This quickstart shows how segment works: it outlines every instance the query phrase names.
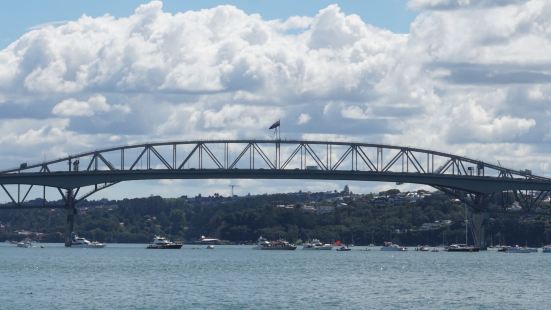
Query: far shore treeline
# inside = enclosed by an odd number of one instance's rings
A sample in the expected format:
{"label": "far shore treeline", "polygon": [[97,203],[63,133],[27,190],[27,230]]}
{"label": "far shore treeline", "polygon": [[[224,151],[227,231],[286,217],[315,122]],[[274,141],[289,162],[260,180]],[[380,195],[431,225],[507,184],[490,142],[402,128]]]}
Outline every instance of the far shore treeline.
{"label": "far shore treeline", "polygon": [[[312,193],[304,192],[236,197],[224,197],[217,195],[206,197],[185,197],[165,199],[158,196],[113,201],[109,200],[85,201],[79,207],[76,223],[76,233],[92,240],[111,243],[145,243],[150,241],[154,235],[164,235],[176,240],[195,241],[203,235],[220,239],[237,244],[254,242],[260,235],[272,239],[282,238],[295,242],[316,238],[324,242],[339,241],[358,245],[381,244],[384,240],[411,246],[420,244],[437,245],[465,242],[465,209],[462,203],[440,192],[430,192],[423,191],[408,193],[392,190],[376,194],[358,195],[350,193],[347,188],[343,191]],[[540,208],[530,213],[515,209],[513,204],[503,207],[496,198],[485,220],[485,237],[487,244],[515,244],[537,246],[550,243],[551,227],[549,209]],[[28,236],[46,242],[62,242],[65,220],[65,209],[35,209],[31,210],[0,210],[0,241],[11,240],[20,240]]]}

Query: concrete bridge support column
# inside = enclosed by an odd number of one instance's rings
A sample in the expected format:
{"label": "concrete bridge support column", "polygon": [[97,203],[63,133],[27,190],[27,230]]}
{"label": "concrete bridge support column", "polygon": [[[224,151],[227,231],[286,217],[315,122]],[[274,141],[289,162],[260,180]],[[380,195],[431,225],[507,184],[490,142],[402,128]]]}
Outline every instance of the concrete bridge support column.
{"label": "concrete bridge support column", "polygon": [[474,245],[480,248],[481,249],[486,249],[485,238],[484,221],[486,217],[486,213],[484,212],[478,211],[472,213],[472,218],[471,222],[472,234],[474,242]]}
{"label": "concrete bridge support column", "polygon": [[72,189],[68,189],[67,192],[65,206],[66,211],[66,215],[65,240],[65,247],[71,247],[72,241],[72,234],[74,230],[74,222],[76,214],[75,199]]}
{"label": "concrete bridge support column", "polygon": [[484,221],[487,215],[485,211],[488,206],[488,195],[480,194],[476,194],[474,201],[473,210],[471,218],[471,227],[474,245],[482,249],[486,249],[485,236]]}

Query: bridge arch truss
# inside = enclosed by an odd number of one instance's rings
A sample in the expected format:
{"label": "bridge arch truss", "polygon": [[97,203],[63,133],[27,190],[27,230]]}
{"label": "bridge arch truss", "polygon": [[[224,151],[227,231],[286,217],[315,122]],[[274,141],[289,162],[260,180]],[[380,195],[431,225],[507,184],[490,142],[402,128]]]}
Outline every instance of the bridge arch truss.
{"label": "bridge arch truss", "polygon": [[123,181],[159,179],[209,179],[213,178],[296,179],[368,181],[425,184],[464,198],[468,195],[485,195],[499,193],[511,193],[525,206],[529,207],[548,198],[551,187],[551,179],[534,175],[529,170],[516,170],[461,156],[430,150],[399,146],[346,142],[287,140],[199,140],[189,141],[150,143],[113,147],[81,153],[35,164],[23,163],[16,168],[0,171],[0,188],[10,199],[13,207],[33,207],[26,202],[31,190],[41,187],[45,199],[46,188],[52,188],[59,193],[64,201],[73,200],[78,202],[101,190]]}

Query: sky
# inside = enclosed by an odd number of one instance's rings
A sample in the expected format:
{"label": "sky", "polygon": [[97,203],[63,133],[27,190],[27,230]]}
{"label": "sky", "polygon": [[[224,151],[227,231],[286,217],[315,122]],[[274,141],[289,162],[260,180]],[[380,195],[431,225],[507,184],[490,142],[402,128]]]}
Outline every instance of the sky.
{"label": "sky", "polygon": [[[216,1],[33,1],[3,2],[0,21],[0,169],[110,146],[139,142],[215,138],[269,138],[268,125],[281,118],[283,138],[316,139],[405,145],[444,151],[549,176],[551,168],[548,164],[551,134],[551,71],[551,1],[539,0],[298,1]],[[242,180],[128,182],[117,185],[94,197],[120,198],[158,194],[168,197],[198,194],[229,193],[229,183],[237,184],[236,194],[305,190],[331,190],[343,188],[344,182],[317,182]],[[370,192],[397,186],[395,184],[350,182],[352,192]]]}

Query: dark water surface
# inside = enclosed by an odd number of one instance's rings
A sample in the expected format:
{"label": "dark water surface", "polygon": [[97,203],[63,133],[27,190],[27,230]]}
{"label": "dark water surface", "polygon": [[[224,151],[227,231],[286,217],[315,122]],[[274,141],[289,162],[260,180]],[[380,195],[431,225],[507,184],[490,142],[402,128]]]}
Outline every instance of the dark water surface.
{"label": "dark water surface", "polygon": [[381,252],[377,248],[365,252],[363,247],[356,247],[350,252],[323,251],[256,251],[247,246],[218,246],[212,251],[200,246],[186,246],[180,250],[146,250],[144,245],[127,245],[109,244],[105,249],[88,249],[66,248],[59,244],[46,244],[45,248],[20,248],[7,244],[0,244],[0,309],[330,309],[334,308],[355,309],[551,309],[551,254],[536,253],[524,254],[509,254],[490,251],[477,253],[417,252]]}

